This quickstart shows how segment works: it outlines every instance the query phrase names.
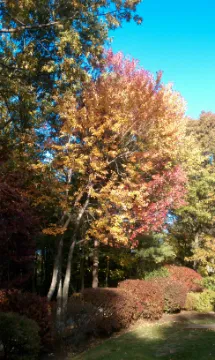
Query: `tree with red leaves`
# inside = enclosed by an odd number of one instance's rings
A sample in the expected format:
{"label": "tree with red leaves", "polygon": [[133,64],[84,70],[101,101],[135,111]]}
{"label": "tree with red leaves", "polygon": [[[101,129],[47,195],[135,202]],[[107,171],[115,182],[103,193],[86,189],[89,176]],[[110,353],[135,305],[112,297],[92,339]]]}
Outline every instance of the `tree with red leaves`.
{"label": "tree with red leaves", "polygon": [[22,193],[22,192],[16,183],[7,182],[2,177],[0,180],[0,243],[0,287],[4,287],[8,288],[15,287],[24,287],[29,281],[34,272],[35,249],[34,235],[36,230],[37,220],[30,206],[28,199]]}

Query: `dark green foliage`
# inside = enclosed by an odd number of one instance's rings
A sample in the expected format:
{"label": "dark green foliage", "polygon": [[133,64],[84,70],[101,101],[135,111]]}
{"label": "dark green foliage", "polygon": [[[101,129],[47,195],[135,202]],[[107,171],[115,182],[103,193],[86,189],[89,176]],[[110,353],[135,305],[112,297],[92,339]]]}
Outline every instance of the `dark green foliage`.
{"label": "dark green foliage", "polygon": [[21,315],[24,315],[33,320],[38,324],[39,328],[39,334],[41,338],[42,344],[45,348],[50,346],[52,342],[52,332],[51,313],[51,309],[47,299],[31,293],[23,293],[17,290],[12,290],[8,291],[0,291],[0,311],[17,313]]}
{"label": "dark green foliage", "polygon": [[149,281],[141,280],[126,280],[119,283],[119,288],[124,290],[137,298],[140,303],[141,307],[141,317],[148,319],[153,320],[161,318],[163,313],[164,307],[164,298],[162,292],[157,284],[153,283]]}
{"label": "dark green foliage", "polygon": [[0,342],[2,342],[4,349],[4,358],[10,360],[32,360],[37,359],[40,349],[40,345],[39,328],[35,321],[31,320],[24,316],[19,315],[14,313],[0,313]]}
{"label": "dark green foliage", "polygon": [[135,254],[136,262],[135,266],[137,270],[137,276],[144,279],[146,274],[161,267],[161,266],[174,260],[175,254],[172,246],[167,242],[164,234],[154,234],[144,235],[142,234],[137,237],[139,243],[138,248]]}

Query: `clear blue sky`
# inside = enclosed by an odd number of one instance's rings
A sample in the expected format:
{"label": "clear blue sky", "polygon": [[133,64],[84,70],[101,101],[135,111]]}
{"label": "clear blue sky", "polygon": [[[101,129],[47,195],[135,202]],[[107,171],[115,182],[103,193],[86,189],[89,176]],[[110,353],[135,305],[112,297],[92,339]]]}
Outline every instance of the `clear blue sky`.
{"label": "clear blue sky", "polygon": [[163,79],[163,83],[172,82],[174,85],[174,89],[180,92],[187,102],[187,115],[197,119],[202,110],[215,112],[215,0],[143,0],[138,7],[138,14],[144,18],[142,25],[138,26],[133,23],[124,24],[122,28],[110,33],[110,35],[113,39],[112,47],[114,52],[120,51],[139,60],[142,67],[154,73],[158,70],[163,70],[164,74]]}

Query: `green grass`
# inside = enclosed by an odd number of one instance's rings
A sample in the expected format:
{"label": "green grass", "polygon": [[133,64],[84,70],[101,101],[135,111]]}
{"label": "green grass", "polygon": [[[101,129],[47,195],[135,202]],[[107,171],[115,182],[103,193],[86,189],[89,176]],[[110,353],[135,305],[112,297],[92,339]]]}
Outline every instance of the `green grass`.
{"label": "green grass", "polygon": [[68,357],[69,360],[141,360],[210,360],[215,359],[215,331],[202,329],[186,329],[186,326],[191,323],[200,324],[210,324],[214,322],[214,318],[207,317],[204,319],[198,317],[190,320],[185,320],[179,323],[152,324],[141,326],[135,330],[114,338],[105,341],[100,345],[86,352],[74,357]]}

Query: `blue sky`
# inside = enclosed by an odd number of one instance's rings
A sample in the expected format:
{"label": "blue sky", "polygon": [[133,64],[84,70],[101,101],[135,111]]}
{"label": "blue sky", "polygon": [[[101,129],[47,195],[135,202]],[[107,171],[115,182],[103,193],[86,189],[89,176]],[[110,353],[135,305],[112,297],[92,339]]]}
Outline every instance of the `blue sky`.
{"label": "blue sky", "polygon": [[113,39],[112,47],[114,52],[120,51],[139,60],[142,67],[154,73],[158,70],[164,70],[163,83],[172,82],[174,85],[174,89],[180,92],[187,102],[187,115],[197,119],[202,110],[215,112],[215,0],[144,0],[138,7],[138,14],[144,18],[142,25],[138,26],[133,23],[124,24],[122,28],[110,33],[110,35]]}

